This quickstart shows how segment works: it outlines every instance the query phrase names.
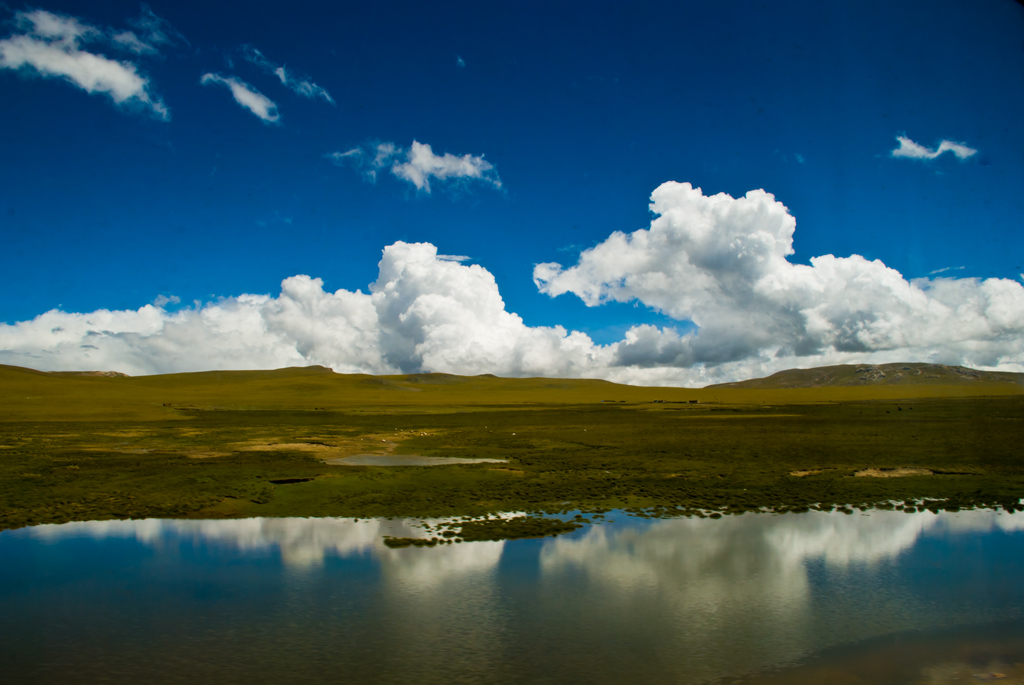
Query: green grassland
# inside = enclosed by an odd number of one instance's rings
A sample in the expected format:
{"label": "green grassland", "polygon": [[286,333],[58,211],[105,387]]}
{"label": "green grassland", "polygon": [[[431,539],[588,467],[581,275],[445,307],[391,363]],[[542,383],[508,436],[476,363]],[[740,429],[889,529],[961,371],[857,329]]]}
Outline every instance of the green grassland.
{"label": "green grassland", "polygon": [[[429,374],[381,377],[337,374],[321,367],[129,377],[45,373],[0,365],[0,529],[47,522],[146,517],[347,516],[463,517],[510,511],[549,512],[622,508],[652,516],[741,512],[754,509],[799,510],[810,507],[892,506],[892,500],[916,507],[1015,506],[1024,495],[1024,387],[1013,378],[951,376],[942,382],[773,387],[641,388],[590,380],[510,379]],[[385,467],[327,464],[326,460],[367,453],[501,459],[507,463]],[[860,477],[853,474],[868,469],[917,469],[904,477]],[[465,530],[483,540],[494,532]]]}

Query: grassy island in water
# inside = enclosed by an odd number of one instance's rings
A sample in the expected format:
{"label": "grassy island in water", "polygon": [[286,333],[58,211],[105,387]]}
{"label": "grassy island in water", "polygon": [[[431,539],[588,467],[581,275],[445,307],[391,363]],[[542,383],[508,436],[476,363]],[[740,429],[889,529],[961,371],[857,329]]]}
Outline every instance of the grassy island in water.
{"label": "grassy island in water", "polygon": [[[765,379],[698,389],[633,387],[594,380],[514,379],[426,374],[398,376],[341,375],[320,367],[128,377],[111,374],[48,373],[0,365],[0,529],[81,520],[163,517],[210,518],[265,516],[415,517],[448,519],[425,544],[558,534],[615,508],[649,516],[716,516],[747,511],[852,508],[952,509],[981,506],[1019,509],[1024,490],[1024,387],[1020,376],[922,364],[835,367],[787,372]],[[576,519],[543,515],[579,511]],[[527,518],[498,517],[509,512],[527,512]]]}

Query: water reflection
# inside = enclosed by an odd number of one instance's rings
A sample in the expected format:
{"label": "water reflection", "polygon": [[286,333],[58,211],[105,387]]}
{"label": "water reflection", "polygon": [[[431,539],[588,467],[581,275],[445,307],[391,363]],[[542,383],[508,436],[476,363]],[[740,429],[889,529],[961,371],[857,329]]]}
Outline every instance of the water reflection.
{"label": "water reflection", "polygon": [[[907,514],[896,511],[875,511],[853,515],[819,512],[780,516],[750,514],[719,519],[681,518],[649,522],[622,518],[619,524],[596,525],[575,536],[546,540],[540,561],[545,572],[553,572],[571,564],[625,587],[672,578],[674,583],[712,573],[730,577],[756,569],[756,576],[774,573],[789,576],[809,560],[820,558],[832,566],[879,562],[912,547],[922,534],[1024,530],[1024,517],[986,510]],[[151,546],[170,539],[190,540],[209,545],[226,545],[241,551],[278,551],[285,565],[301,567],[321,565],[327,556],[371,555],[383,560],[414,557],[422,575],[444,575],[465,569],[494,567],[500,558],[504,542],[460,544],[426,549],[392,550],[383,544],[383,536],[418,538],[432,537],[420,524],[436,525],[438,520],[323,518],[253,518],[245,519],[203,520],[154,519],[97,521],[41,525],[6,533],[53,541],[70,538],[130,538]]]}
{"label": "water reflection", "polygon": [[656,521],[645,527],[594,526],[581,536],[553,540],[546,544],[540,559],[546,571],[554,572],[572,564],[589,574],[624,587],[656,583],[678,584],[710,575],[735,580],[751,577],[799,575],[806,562],[817,558],[832,566],[846,566],[853,563],[870,564],[889,559],[912,547],[923,534],[1024,530],[1024,517],[986,510],[907,514],[897,511],[875,511],[853,515],[819,512],[780,516],[748,514],[715,520],[695,518]]}
{"label": "water reflection", "polygon": [[[389,549],[381,536],[429,537],[417,521],[334,519],[157,520],[90,522],[0,532],[0,557],[15,561],[0,570],[0,630],[15,635],[14,660],[0,667],[0,672],[44,680],[75,672],[80,682],[106,679],[114,663],[90,661],[83,639],[95,650],[117,641],[116,666],[126,673],[150,659],[181,659],[196,677],[261,682],[315,680],[327,669],[343,669],[354,680],[411,682],[701,682],[796,662],[827,647],[908,631],[1019,619],[1024,608],[1024,589],[1018,581],[1024,558],[1024,515],[979,511],[948,513],[875,511],[850,515],[820,512],[699,519],[645,520],[624,517],[559,538]],[[39,672],[42,645],[63,644],[66,670]],[[151,654],[154,630],[164,653]]]}
{"label": "water reflection", "polygon": [[643,527],[593,527],[578,537],[552,540],[544,545],[539,560],[546,581],[560,593],[549,600],[578,606],[576,619],[599,627],[615,616],[616,625],[603,633],[604,640],[619,632],[646,638],[648,658],[669,662],[677,655],[700,655],[699,664],[688,667],[687,675],[710,679],[731,671],[743,673],[794,660],[822,647],[895,632],[1020,616],[1020,605],[977,604],[977,590],[960,593],[958,587],[945,587],[942,595],[919,592],[912,575],[901,571],[899,558],[923,538],[995,531],[1014,531],[1024,528],[1024,517],[985,511],[934,514],[876,511],[851,515],[817,512],[782,516],[748,515],[719,519],[686,519],[657,521]]}
{"label": "water reflection", "polygon": [[489,571],[498,565],[505,542],[501,541],[439,546],[424,554],[421,548],[390,549],[383,544],[384,536],[414,538],[427,538],[431,535],[416,521],[376,519],[325,518],[252,518],[217,520],[183,520],[161,519],[98,521],[36,526],[25,530],[31,537],[54,541],[71,538],[131,538],[144,544],[157,546],[169,542],[193,541],[200,544],[226,546],[241,552],[279,553],[283,564],[296,570],[321,566],[328,557],[372,556],[381,563],[385,574],[406,585],[431,586],[443,582],[446,578]]}

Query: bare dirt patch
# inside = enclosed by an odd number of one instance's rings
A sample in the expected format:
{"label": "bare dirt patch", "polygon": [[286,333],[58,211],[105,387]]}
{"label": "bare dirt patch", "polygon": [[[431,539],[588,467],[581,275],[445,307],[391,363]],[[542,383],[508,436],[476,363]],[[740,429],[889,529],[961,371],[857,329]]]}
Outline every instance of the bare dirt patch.
{"label": "bare dirt patch", "polygon": [[155,431],[143,429],[137,429],[135,430],[125,430],[96,433],[96,435],[107,437],[143,437],[151,435]]}
{"label": "bare dirt patch", "polygon": [[[365,447],[357,442],[348,440],[328,443],[325,439],[323,442],[255,442],[232,446],[238,451],[287,451],[309,453],[324,461],[340,458],[365,451]],[[377,443],[383,446],[386,443]],[[394,449],[393,443],[390,449]]]}
{"label": "bare dirt patch", "polygon": [[897,468],[871,468],[859,471],[854,474],[857,477],[866,477],[887,478],[917,476],[927,476],[934,475],[933,471],[929,469],[906,467],[899,467]]}
{"label": "bare dirt patch", "polygon": [[354,438],[334,436],[324,437],[316,436],[302,437],[303,441],[277,442],[263,440],[237,444],[229,447],[241,451],[296,451],[310,453],[326,462],[357,455],[370,455],[385,456],[393,453],[400,442],[413,436],[434,435],[417,431],[408,431],[397,433],[392,432],[367,434]]}
{"label": "bare dirt patch", "polygon": [[800,477],[804,477],[812,475],[817,475],[828,471],[835,470],[832,468],[823,468],[819,469],[803,470],[794,471],[790,472],[789,476]]}

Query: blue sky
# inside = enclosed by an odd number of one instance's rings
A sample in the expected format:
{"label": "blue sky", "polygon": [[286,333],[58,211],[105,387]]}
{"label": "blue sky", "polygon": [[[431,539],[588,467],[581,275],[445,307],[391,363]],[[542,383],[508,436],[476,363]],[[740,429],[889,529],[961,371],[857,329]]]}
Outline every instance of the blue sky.
{"label": "blue sky", "polygon": [[[278,298],[282,280],[299,274],[322,279],[324,292],[370,290],[386,245],[430,242],[441,255],[467,256],[462,262],[431,258],[452,285],[474,263],[491,275],[505,306],[530,330],[558,326],[581,332],[613,358],[593,366],[512,364],[503,354],[484,356],[503,374],[597,375],[635,382],[692,382],[688,369],[729,364],[722,377],[792,365],[896,357],[1012,368],[1024,357],[1016,312],[1024,257],[1024,128],[1024,7],[1010,0],[928,2],[492,3],[294,3],[256,12],[248,2],[58,2],[0,6],[0,196],[1,362],[56,368],[118,362],[117,347],[92,346],[91,358],[26,326],[45,312],[135,311],[153,302],[176,322],[221,300],[248,293]],[[983,306],[981,333],[881,341],[869,325],[885,305],[866,299],[857,316],[828,314],[831,338],[771,344],[772,332],[724,357],[666,352],[689,334],[695,342],[721,309],[740,327],[745,313],[765,311],[717,281],[699,306],[671,298],[695,282],[693,273],[664,292],[621,285],[664,268],[643,260],[643,274],[617,264],[580,261],[582,251],[604,245],[610,236],[651,227],[651,193],[670,180],[738,198],[763,188],[797,221],[788,263],[806,265],[823,254],[879,260],[906,279],[947,278],[941,305],[957,311],[956,297],[978,299],[963,287],[1004,280],[1001,319]],[[488,364],[416,355],[401,359],[377,336],[378,361],[336,362],[289,339],[289,355],[252,356],[251,364],[328,363],[338,369],[482,371]],[[131,369],[138,373],[221,366],[249,358],[180,348],[181,366],[144,362],[164,330],[84,326],[82,335],[133,335]],[[621,351],[608,351],[634,327],[677,335],[626,373]],[[767,321],[748,323],[772,331],[811,325],[807,310],[831,311],[829,304],[793,296]],[[975,330],[967,319],[917,319],[905,312],[887,319],[889,327]],[[81,52],[133,69],[135,91],[123,73],[98,87]],[[944,141],[963,146],[933,157],[894,156],[899,135],[935,152]],[[567,281],[536,280],[536,266],[558,262]],[[452,314],[445,325],[487,326],[487,316]],[[235,101],[232,83],[254,92],[255,111]],[[395,151],[375,168],[371,158],[389,142]],[[433,329],[427,320],[410,340],[422,345]],[[431,151],[417,162],[410,156],[414,141]],[[71,58],[78,77],[52,71]],[[433,164],[428,188],[413,181]],[[855,328],[861,343],[836,343]],[[72,37],[69,26],[92,28]]]}

